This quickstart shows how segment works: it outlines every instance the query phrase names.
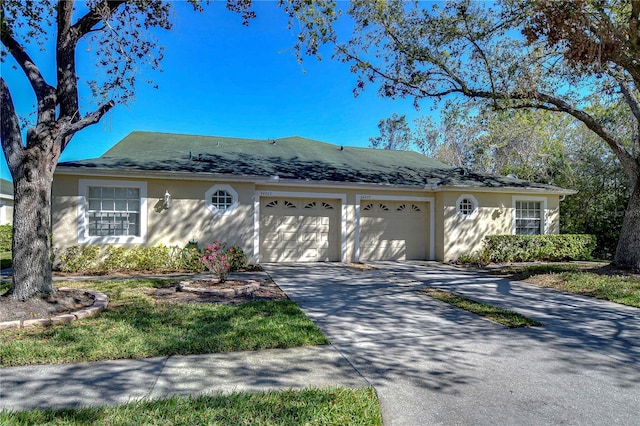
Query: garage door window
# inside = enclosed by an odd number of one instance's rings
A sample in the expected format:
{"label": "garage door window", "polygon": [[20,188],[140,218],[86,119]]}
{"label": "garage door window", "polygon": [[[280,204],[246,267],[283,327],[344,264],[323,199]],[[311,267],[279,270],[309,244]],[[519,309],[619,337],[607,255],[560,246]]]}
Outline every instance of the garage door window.
{"label": "garage door window", "polygon": [[213,185],[205,194],[205,201],[209,210],[214,214],[219,215],[225,215],[237,207],[238,203],[238,194],[230,185]]}

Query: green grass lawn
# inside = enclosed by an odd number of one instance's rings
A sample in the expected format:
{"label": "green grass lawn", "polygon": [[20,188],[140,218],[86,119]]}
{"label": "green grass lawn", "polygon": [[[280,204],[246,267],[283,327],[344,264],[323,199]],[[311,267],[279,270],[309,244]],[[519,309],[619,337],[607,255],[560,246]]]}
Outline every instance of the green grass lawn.
{"label": "green grass lawn", "polygon": [[508,267],[499,271],[499,275],[504,275],[513,279],[522,280],[537,285],[614,302],[640,308],[640,274],[632,274],[621,271],[612,270],[608,267],[596,266],[586,266],[578,264],[550,264],[548,265],[533,265]]}
{"label": "green grass lawn", "polygon": [[289,391],[254,393],[237,393],[230,395],[206,395],[194,397],[175,397],[154,401],[140,401],[113,407],[105,407],[59,410],[38,410],[16,413],[0,412],[0,424],[9,426],[18,425],[86,425],[90,424],[113,425],[324,425],[382,425],[381,412],[375,392],[371,387],[356,390],[345,388],[330,388],[328,389],[307,389],[299,391]]}
{"label": "green grass lawn", "polygon": [[81,362],[116,359],[131,359],[164,356],[294,347],[329,343],[327,339],[292,301],[259,301],[236,305],[223,305],[202,303],[186,304],[166,302],[158,302],[144,292],[168,284],[164,279],[115,281],[65,282],[56,283],[57,287],[69,287],[90,288],[109,295],[109,307],[97,316],[86,318],[69,324],[38,328],[0,332],[0,366]]}
{"label": "green grass lawn", "polygon": [[420,292],[436,299],[484,317],[493,321],[511,328],[541,326],[542,323],[524,316],[518,313],[493,306],[442,290],[430,288],[431,289],[420,290]]}

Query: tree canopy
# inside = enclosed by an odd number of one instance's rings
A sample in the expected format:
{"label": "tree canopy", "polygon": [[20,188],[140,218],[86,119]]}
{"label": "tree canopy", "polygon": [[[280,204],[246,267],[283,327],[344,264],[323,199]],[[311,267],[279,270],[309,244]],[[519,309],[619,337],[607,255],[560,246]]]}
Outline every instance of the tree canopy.
{"label": "tree canopy", "polygon": [[[152,79],[143,78],[144,70],[159,70],[163,57],[163,48],[155,38],[156,31],[171,30],[174,17],[171,0],[0,0],[0,59],[5,64],[10,63],[23,73],[33,92],[36,102],[33,113],[28,117],[18,117],[9,83],[0,75],[0,140],[14,183],[13,283],[10,292],[13,298],[23,300],[52,293],[50,254],[51,184],[58,159],[76,133],[96,123],[115,106],[132,100],[140,80],[153,84]],[[289,19],[289,30],[300,31],[299,44],[293,47],[299,59],[306,55],[319,56],[318,49],[324,38],[324,29],[337,17],[334,0],[279,0],[278,4]],[[251,0],[225,0],[226,9],[240,16],[246,26],[255,16]],[[54,60],[53,69],[46,70],[35,60],[34,49],[46,50]],[[210,0],[187,0],[195,11],[202,11]],[[299,18],[316,15],[317,19],[309,21]],[[91,95],[83,97],[85,84]],[[313,36],[317,32],[321,38]]]}
{"label": "tree canopy", "polygon": [[[468,0],[447,2],[443,4],[422,2],[354,0],[345,12],[353,22],[353,30],[346,36],[328,27],[308,38],[334,44],[336,58],[348,64],[358,77],[355,94],[374,84],[381,96],[392,98],[412,97],[418,107],[423,99],[431,99],[436,107],[443,100],[452,98],[475,102],[495,111],[532,108],[567,114],[580,121],[606,143],[618,159],[628,177],[632,191],[615,260],[618,265],[640,269],[640,77],[640,35],[639,31],[640,0],[503,0],[496,3],[487,3]],[[620,104],[627,119],[624,131],[613,127],[605,115],[592,113],[588,108],[594,96],[598,97],[600,105],[614,109]],[[308,16],[308,21],[323,22],[316,17]]]}

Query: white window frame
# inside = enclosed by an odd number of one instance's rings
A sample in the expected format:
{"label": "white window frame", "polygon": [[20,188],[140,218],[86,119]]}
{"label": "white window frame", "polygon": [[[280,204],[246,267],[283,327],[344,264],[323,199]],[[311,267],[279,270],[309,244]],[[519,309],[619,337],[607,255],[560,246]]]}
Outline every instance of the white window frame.
{"label": "white window frame", "polygon": [[530,196],[513,196],[512,199],[512,234],[517,236],[516,232],[517,214],[516,203],[519,201],[529,202],[528,201],[541,203],[541,226],[540,235],[547,234],[548,229],[547,220],[548,222],[547,205],[548,197]]}
{"label": "white window frame", "polygon": [[[78,206],[78,243],[83,244],[145,244],[147,236],[147,182],[141,181],[107,180],[97,179],[79,179]],[[139,190],[140,204],[139,218],[140,236],[89,236],[89,221],[87,212],[89,187],[137,188]]]}
{"label": "white window frame", "polygon": [[[479,205],[478,201],[474,195],[468,194],[464,194],[457,198],[456,205],[456,212],[459,217],[464,220],[470,219],[474,217],[478,214],[479,209]],[[466,214],[460,210],[460,204],[464,199],[468,199],[473,205],[473,210],[469,213]]]}
{"label": "white window frame", "polygon": [[[226,184],[215,184],[205,192],[205,200],[207,208],[215,215],[223,216],[228,214],[234,210],[239,204],[239,199],[238,192],[231,187],[230,185]],[[228,192],[232,198],[232,204],[224,210],[220,209],[213,205],[211,199],[214,193],[222,190]]]}

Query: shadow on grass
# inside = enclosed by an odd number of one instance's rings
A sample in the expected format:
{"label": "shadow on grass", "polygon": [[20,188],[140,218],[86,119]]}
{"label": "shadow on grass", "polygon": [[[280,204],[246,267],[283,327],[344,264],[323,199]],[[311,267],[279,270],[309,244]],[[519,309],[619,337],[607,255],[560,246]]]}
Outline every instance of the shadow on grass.
{"label": "shadow on grass", "polygon": [[4,342],[0,350],[0,365],[9,366],[48,363],[82,362],[115,359],[130,359],[177,355],[186,355],[290,347],[324,344],[328,341],[318,329],[292,301],[258,301],[235,305],[228,305],[208,303],[192,303],[158,302],[146,294],[145,290],[168,285],[166,280],[132,280],[85,283],[72,283],[80,287],[90,287],[108,294],[110,300],[108,308],[97,316],[86,318],[71,324],[1,333]]}

